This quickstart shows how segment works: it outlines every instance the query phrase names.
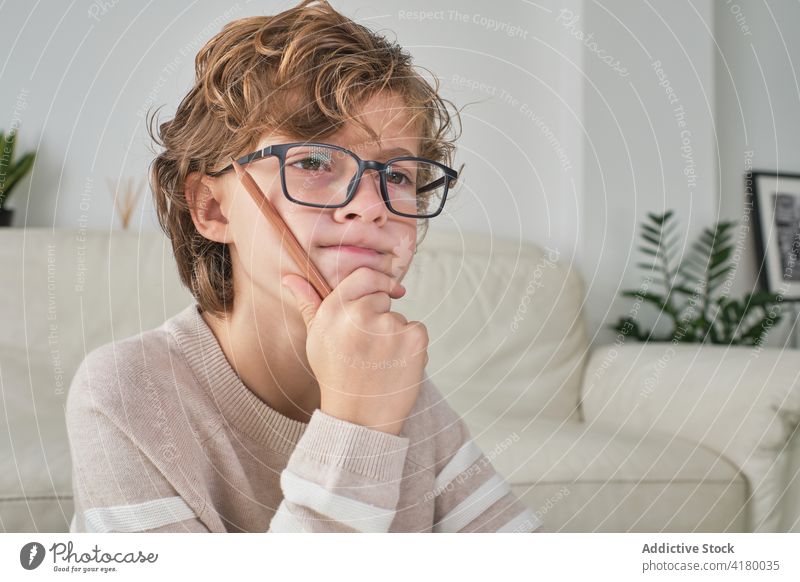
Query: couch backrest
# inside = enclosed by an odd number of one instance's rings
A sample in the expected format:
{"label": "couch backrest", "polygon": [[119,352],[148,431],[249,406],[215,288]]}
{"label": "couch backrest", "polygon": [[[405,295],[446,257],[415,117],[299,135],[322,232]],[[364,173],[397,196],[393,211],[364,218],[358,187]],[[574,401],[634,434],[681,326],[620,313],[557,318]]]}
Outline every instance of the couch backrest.
{"label": "couch backrest", "polygon": [[[583,288],[578,275],[566,268],[555,252],[521,242],[493,239],[487,235],[432,231],[428,232],[404,282],[408,289],[406,297],[394,302],[394,309],[427,324],[431,342],[428,374],[460,414],[478,419],[519,418],[527,421],[540,413],[557,419],[571,415],[577,403],[586,342],[581,311]],[[191,295],[179,282],[169,242],[160,231],[137,232],[32,228],[24,229],[4,228],[0,230],[0,259],[2,299],[0,303],[0,366],[6,361],[6,388],[17,388],[8,381],[28,383],[28,369],[20,369],[11,377],[12,361],[26,361],[37,389],[50,394],[65,391],[84,354],[99,345],[155,327],[193,301]]]}
{"label": "couch backrest", "polygon": [[428,374],[453,407],[474,427],[501,421],[511,429],[533,420],[540,414],[555,419],[577,418],[578,393],[588,343],[581,308],[584,298],[583,284],[576,272],[569,269],[557,251],[525,242],[494,238],[482,233],[435,232],[431,229],[421,244],[404,283],[408,290],[405,297],[395,302],[396,308],[410,319],[422,320],[428,328],[430,338]]}
{"label": "couch backrest", "polygon": [[35,228],[2,228],[0,232],[0,258],[2,298],[0,302],[0,353],[27,352],[32,369],[42,373],[41,379],[51,384],[61,375],[66,388],[85,353],[104,343],[129,336],[157,326],[192,300],[191,295],[180,284],[169,243],[160,232],[137,232]]}

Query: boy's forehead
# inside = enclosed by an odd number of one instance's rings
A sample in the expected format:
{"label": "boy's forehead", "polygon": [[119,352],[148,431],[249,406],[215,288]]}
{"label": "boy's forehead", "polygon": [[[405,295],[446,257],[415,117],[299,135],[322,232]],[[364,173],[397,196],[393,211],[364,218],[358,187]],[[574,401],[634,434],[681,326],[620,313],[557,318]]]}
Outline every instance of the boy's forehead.
{"label": "boy's forehead", "polygon": [[336,132],[325,137],[315,138],[302,138],[285,134],[268,133],[262,136],[258,146],[260,148],[279,143],[308,141],[328,143],[349,149],[363,158],[374,157],[384,154],[391,156],[409,155],[418,156],[420,151],[419,142],[419,136],[412,130],[398,131],[388,128],[371,128],[376,132],[375,136],[370,135],[358,126],[351,127],[348,125]]}
{"label": "boy's forehead", "polygon": [[[378,135],[407,136],[415,131],[415,120],[412,109],[408,106],[403,98],[394,93],[383,91],[372,96],[356,109],[353,115],[358,121],[367,125]],[[358,124],[351,122],[346,123],[344,129],[358,133]]]}
{"label": "boy's forehead", "polygon": [[[385,93],[380,93],[367,100],[362,107],[356,109],[352,119],[346,122],[335,132],[323,138],[315,138],[307,140],[330,143],[348,148],[364,158],[387,151],[393,155],[419,155],[419,119],[399,96]],[[287,141],[303,141],[307,139],[285,134],[267,133],[259,142],[259,147]],[[367,126],[371,132],[365,129],[362,124]]]}
{"label": "boy's forehead", "polygon": [[[348,124],[343,129],[332,135],[324,141],[345,147],[364,157],[382,152],[387,152],[408,155],[417,155],[419,149],[417,135],[408,124],[402,128],[390,126],[378,127],[369,125],[376,135],[371,135],[355,124]],[[405,150],[403,153],[397,150]]]}

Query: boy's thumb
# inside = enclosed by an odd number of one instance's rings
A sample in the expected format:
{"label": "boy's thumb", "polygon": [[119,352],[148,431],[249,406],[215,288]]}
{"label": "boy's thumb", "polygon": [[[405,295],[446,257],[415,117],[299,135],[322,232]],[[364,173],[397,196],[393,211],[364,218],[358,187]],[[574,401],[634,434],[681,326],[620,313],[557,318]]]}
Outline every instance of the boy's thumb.
{"label": "boy's thumb", "polygon": [[308,329],[322,301],[313,286],[304,278],[297,275],[289,274],[283,277],[281,281],[283,286],[290,291],[296,302],[299,310]]}

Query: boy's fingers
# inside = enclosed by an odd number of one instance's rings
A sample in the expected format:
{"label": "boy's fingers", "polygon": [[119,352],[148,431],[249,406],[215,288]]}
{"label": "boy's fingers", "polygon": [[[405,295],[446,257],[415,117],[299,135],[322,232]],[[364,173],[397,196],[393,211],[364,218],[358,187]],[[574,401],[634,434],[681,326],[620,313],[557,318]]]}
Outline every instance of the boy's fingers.
{"label": "boy's fingers", "polygon": [[318,294],[311,284],[304,278],[300,276],[292,274],[287,274],[282,279],[282,283],[291,293],[295,299],[299,310],[308,329],[317,312],[322,301]]}
{"label": "boy's fingers", "polygon": [[353,301],[370,294],[383,292],[396,299],[404,295],[405,289],[402,285],[390,276],[384,273],[368,267],[359,267],[342,280],[333,291],[338,297],[338,301],[345,302]]}

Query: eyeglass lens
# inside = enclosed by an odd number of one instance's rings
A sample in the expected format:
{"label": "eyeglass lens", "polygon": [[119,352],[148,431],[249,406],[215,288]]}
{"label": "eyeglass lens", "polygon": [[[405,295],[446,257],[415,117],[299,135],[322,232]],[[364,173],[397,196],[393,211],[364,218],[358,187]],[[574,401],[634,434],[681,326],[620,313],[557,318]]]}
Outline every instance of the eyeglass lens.
{"label": "eyeglass lens", "polygon": [[[287,192],[291,197],[299,201],[323,205],[341,204],[346,200],[348,187],[358,170],[357,160],[348,153],[338,149],[315,145],[303,145],[290,147],[285,154],[284,174]],[[443,170],[437,165],[415,160],[397,160],[386,169],[386,187],[390,206],[393,210],[407,214],[422,216],[436,212],[441,205],[445,194],[447,181]]]}

